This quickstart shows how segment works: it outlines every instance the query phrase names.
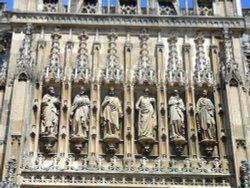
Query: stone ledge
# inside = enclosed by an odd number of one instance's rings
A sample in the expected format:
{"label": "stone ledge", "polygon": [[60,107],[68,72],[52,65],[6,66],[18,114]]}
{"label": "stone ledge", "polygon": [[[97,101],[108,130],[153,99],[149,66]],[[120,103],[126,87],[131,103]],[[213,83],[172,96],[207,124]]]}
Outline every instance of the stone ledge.
{"label": "stone ledge", "polygon": [[65,185],[86,187],[93,186],[97,187],[102,186],[108,185],[112,187],[144,187],[147,185],[153,186],[155,188],[162,187],[166,187],[166,186],[170,188],[178,186],[188,186],[212,187],[221,187],[219,188],[228,187],[232,187],[232,182],[230,182],[230,175],[224,175],[219,176],[210,174],[211,175],[204,176],[191,174],[187,175],[179,174],[172,175],[174,174],[137,174],[119,173],[115,174],[113,173],[109,174],[105,173],[64,173],[60,172],[56,173],[50,173],[48,172],[44,173],[40,172],[40,173],[31,172],[29,173],[21,173],[21,185],[35,185],[40,187],[41,185],[45,186],[54,186]]}
{"label": "stone ledge", "polygon": [[226,28],[241,30],[245,28],[245,19],[242,17],[232,17],[228,18],[222,17],[211,17],[189,16],[158,16],[118,15],[82,14],[56,13],[47,13],[25,12],[24,13],[18,12],[5,12],[3,17],[0,20],[0,22],[4,23],[8,22],[12,24],[23,24],[28,22],[32,23],[36,25],[56,25],[60,24],[60,26],[75,26],[79,25],[92,26],[99,27],[97,26],[108,27],[112,26],[115,27],[141,27],[170,28],[184,28],[197,29],[202,28],[210,30],[213,29],[223,28],[228,27]]}

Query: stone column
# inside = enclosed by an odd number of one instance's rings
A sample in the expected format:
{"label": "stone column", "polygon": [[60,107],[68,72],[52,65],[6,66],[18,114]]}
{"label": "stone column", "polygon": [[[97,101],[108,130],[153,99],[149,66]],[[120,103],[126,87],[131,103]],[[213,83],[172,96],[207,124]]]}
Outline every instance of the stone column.
{"label": "stone column", "polygon": [[187,127],[186,125],[187,133],[187,138],[189,150],[189,154],[190,158],[198,158],[199,156],[199,146],[197,141],[198,137],[197,132],[197,128],[195,122],[195,113],[194,115],[195,108],[195,104],[196,104],[194,96],[195,94],[193,83],[193,64],[192,64],[190,55],[191,51],[191,47],[189,43],[187,41],[187,37],[185,33],[185,36],[183,50],[184,61],[185,69],[186,75],[185,73],[186,78],[185,89],[185,97],[186,111]]}
{"label": "stone column", "polygon": [[124,67],[125,77],[124,94],[124,143],[128,143],[124,145],[124,156],[130,156],[134,154],[134,137],[135,139],[134,130],[134,87],[132,84],[132,71],[131,73],[132,67],[131,68],[132,60],[131,52],[133,47],[131,42],[130,41],[130,36],[128,32],[127,35],[127,41],[125,42],[124,49]]}
{"label": "stone column", "polygon": [[[223,113],[222,105],[220,101],[220,94],[218,89],[215,84],[214,89],[214,95],[215,113],[216,121],[217,133],[218,147],[217,152],[219,152],[218,154],[222,159],[226,157],[225,144],[225,131],[223,126],[222,117],[222,111]],[[214,35],[212,35],[212,42],[210,46],[210,55],[212,70],[214,75],[214,79],[217,81],[214,83],[218,84],[217,82],[219,78],[218,79],[219,69],[219,56],[218,47],[214,40]]]}
{"label": "stone column", "polygon": [[156,53],[155,51],[156,59],[156,65],[157,65],[156,69],[158,77],[157,80],[158,80],[157,87],[157,104],[158,130],[159,151],[159,156],[167,155],[169,152],[168,143],[168,137],[169,139],[168,132],[168,126],[167,109],[166,105],[167,101],[166,92],[166,87],[164,83],[165,81],[165,63],[164,56],[165,52],[164,49],[164,45],[160,40],[160,32],[158,38],[158,42],[156,45]]}
{"label": "stone column", "polygon": [[93,78],[91,86],[91,99],[92,103],[91,110],[92,110],[90,122],[90,134],[91,136],[89,142],[89,156],[93,154],[97,157],[99,153],[100,127],[100,108],[101,104],[100,85],[101,83],[99,82],[100,74],[100,51],[101,45],[98,41],[98,31],[96,31],[96,39],[93,45],[92,50],[92,68]]}
{"label": "stone column", "polygon": [[69,32],[69,36],[68,40],[65,45],[65,53],[64,57],[65,57],[63,65],[64,73],[64,79],[62,83],[61,96],[61,107],[59,131],[58,140],[59,140],[58,145],[59,148],[58,153],[63,154],[63,155],[69,153],[68,149],[69,147],[69,118],[71,106],[71,88],[70,77],[71,73],[72,55],[73,47],[74,45],[72,41],[72,31],[71,28]]}

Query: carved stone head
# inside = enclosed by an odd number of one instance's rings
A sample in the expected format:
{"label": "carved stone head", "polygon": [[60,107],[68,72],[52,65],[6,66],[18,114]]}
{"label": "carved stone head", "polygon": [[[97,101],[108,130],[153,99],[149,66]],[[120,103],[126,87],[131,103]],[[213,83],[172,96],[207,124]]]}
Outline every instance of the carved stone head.
{"label": "carved stone head", "polygon": [[207,90],[203,90],[202,94],[203,94],[204,97],[207,97],[208,91]]}
{"label": "carved stone head", "polygon": [[109,91],[109,95],[112,96],[116,95],[115,94],[115,89],[112,87],[110,87]]}
{"label": "carved stone head", "polygon": [[55,93],[54,87],[50,86],[48,89],[48,93],[51,95],[54,95]]}
{"label": "carved stone head", "polygon": [[80,91],[80,95],[83,95],[85,92],[85,88],[82,86],[81,85]]}

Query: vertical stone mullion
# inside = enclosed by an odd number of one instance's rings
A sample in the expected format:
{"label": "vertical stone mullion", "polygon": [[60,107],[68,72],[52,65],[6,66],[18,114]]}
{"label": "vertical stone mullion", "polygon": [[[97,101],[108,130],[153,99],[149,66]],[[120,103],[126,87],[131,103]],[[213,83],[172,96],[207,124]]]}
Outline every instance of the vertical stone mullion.
{"label": "vertical stone mullion", "polygon": [[[216,118],[217,132],[218,146],[219,156],[223,158],[226,156],[225,146],[223,142],[224,136],[224,129],[222,121],[222,117],[221,119],[220,114],[222,112],[220,100],[220,94],[216,87],[214,90],[214,99]],[[210,55],[213,72],[215,79],[217,78],[217,75],[219,75],[219,69],[218,64],[219,66],[218,53],[218,46],[211,44],[210,49]],[[213,35],[212,37],[214,37]]]}
{"label": "vertical stone mullion", "polygon": [[100,119],[101,95],[100,76],[100,52],[101,44],[97,41],[98,39],[98,31],[96,31],[96,40],[93,45],[92,52],[92,71],[94,79],[92,80],[91,89],[91,90],[92,112],[96,112],[92,114],[92,120],[90,125],[93,132],[95,129],[95,133],[92,132],[92,136],[90,148],[90,155],[94,154],[96,157],[99,153],[99,148],[100,142],[99,144],[100,138]]}
{"label": "vertical stone mullion", "polygon": [[[30,126],[32,126],[31,133],[32,135],[34,132],[34,136],[35,136],[32,144],[33,146],[33,148],[29,151],[34,153],[34,156],[37,156],[37,152],[39,151],[39,131],[40,127],[41,111],[41,102],[43,90],[43,84],[42,80],[40,80],[39,86],[37,87],[35,87],[34,92],[33,104],[31,104],[35,107],[34,105],[38,106],[37,107],[37,112],[34,112],[34,109],[33,112],[33,121],[32,121]],[[42,63],[44,60],[44,54],[46,43],[44,40],[40,40],[39,42],[38,40],[37,53],[37,68],[39,72],[43,73],[43,68]],[[42,79],[42,75],[38,78],[38,79]]]}
{"label": "vertical stone mullion", "polygon": [[[165,118],[166,116],[166,106],[165,90],[166,90],[163,84],[164,82],[165,77],[164,76],[165,69],[164,62],[164,45],[163,43],[159,43],[157,44],[156,45],[156,71],[158,76],[157,81],[158,81],[157,88],[157,105],[158,129],[158,133],[159,153],[162,157],[162,155],[166,155],[168,148],[166,140],[167,137],[166,128],[165,122],[167,122]],[[160,32],[159,34],[158,39],[159,41],[160,39]]]}
{"label": "vertical stone mullion", "polygon": [[[134,100],[133,96],[134,94],[133,85],[131,85],[131,71],[132,67],[131,66],[131,57],[132,45],[130,42],[130,37],[128,32],[127,35],[127,41],[125,42],[124,49],[124,66],[125,78],[124,95],[124,115],[125,113],[124,120],[124,153],[125,155],[129,154],[133,155],[134,153],[134,137],[135,139],[134,132],[134,124],[133,117],[134,119],[133,112],[134,104],[133,100]],[[129,149],[125,150],[126,147],[125,140],[128,141]]]}
{"label": "vertical stone mullion", "polygon": [[130,97],[131,103],[131,121],[130,119],[131,123],[131,135],[132,133],[131,140],[132,144],[131,149],[132,156],[134,159],[135,151],[135,141],[134,143],[135,137],[135,127],[134,129],[135,125],[134,127],[135,123],[135,115],[134,117],[135,111],[134,106],[135,102],[134,95],[134,85],[131,84],[130,86],[131,90],[130,92],[131,94],[131,99]]}
{"label": "vertical stone mullion", "polygon": [[197,158],[199,155],[199,148],[197,140],[198,138],[197,133],[197,129],[195,125],[195,117],[193,111],[194,113],[195,105],[194,93],[193,80],[193,65],[191,61],[190,52],[191,52],[191,48],[190,44],[186,43],[185,42],[183,50],[185,67],[186,74],[186,78],[185,97],[186,110],[187,128],[187,136],[189,152],[189,157],[192,158]]}

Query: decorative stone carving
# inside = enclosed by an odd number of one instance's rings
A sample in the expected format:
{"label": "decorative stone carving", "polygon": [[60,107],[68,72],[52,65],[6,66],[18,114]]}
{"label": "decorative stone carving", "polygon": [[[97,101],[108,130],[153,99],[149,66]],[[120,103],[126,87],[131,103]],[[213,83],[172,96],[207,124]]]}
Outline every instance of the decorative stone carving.
{"label": "decorative stone carving", "polygon": [[250,184],[250,169],[249,162],[245,160],[244,160],[242,161],[241,162],[240,172],[241,178],[240,176],[241,182],[241,187],[244,188],[249,188]]}
{"label": "decorative stone carving", "polygon": [[4,87],[6,83],[7,75],[7,62],[8,54],[11,42],[11,35],[7,33],[3,34],[0,34],[0,87]]}
{"label": "decorative stone carving", "polygon": [[117,34],[113,32],[108,35],[109,41],[109,47],[108,51],[107,60],[105,67],[103,71],[103,78],[106,83],[110,83],[110,81],[114,81],[116,83],[120,83],[122,82],[124,77],[124,73],[122,69],[120,68],[121,66],[119,63],[118,57],[117,54],[117,46],[116,44]]}
{"label": "decorative stone carving", "polygon": [[204,46],[203,46],[205,41],[203,36],[200,34],[199,33],[196,39],[195,38],[196,48],[196,52],[195,65],[194,78],[195,84],[201,87],[204,84],[208,86],[211,86],[213,83],[213,74],[211,70],[211,67],[209,59],[207,58],[204,50]]}
{"label": "decorative stone carving", "polygon": [[215,108],[214,105],[211,100],[207,97],[208,93],[207,90],[203,90],[203,96],[198,99],[196,107],[197,112],[196,113],[196,117],[198,130],[200,134],[200,143],[202,144],[207,155],[211,155],[216,144],[216,132],[214,112]]}
{"label": "decorative stone carving", "polygon": [[176,44],[177,42],[177,37],[173,33],[172,36],[168,39],[169,45],[169,53],[168,64],[166,74],[168,83],[171,85],[177,84],[182,85],[185,83],[185,75],[183,67],[183,63],[181,59],[179,58]]}
{"label": "decorative stone carving", "polygon": [[199,4],[198,7],[199,5],[198,10],[198,15],[203,16],[213,16],[213,9],[211,5],[207,4]]}
{"label": "decorative stone carving", "polygon": [[177,13],[172,3],[173,2],[159,1],[159,14],[162,15],[176,15]]}
{"label": "decorative stone carving", "polygon": [[97,3],[92,1],[85,1],[87,0],[83,1],[81,7],[80,5],[80,10],[79,12],[87,14],[95,14],[97,11]]}
{"label": "decorative stone carving", "polygon": [[51,35],[52,41],[52,45],[50,53],[49,61],[46,67],[45,66],[44,75],[45,81],[48,82],[52,80],[56,82],[60,82],[62,78],[63,74],[63,70],[61,66],[60,57],[60,45],[59,40],[61,37],[61,36],[58,29],[55,29],[55,32]]}
{"label": "decorative stone carving", "polygon": [[79,36],[79,46],[78,53],[77,57],[76,64],[72,72],[72,80],[77,83],[77,82],[82,81],[85,83],[89,83],[91,80],[91,76],[92,76],[91,72],[89,59],[88,54],[87,45],[87,41],[89,37],[86,31],[84,29],[81,34]]}
{"label": "decorative stone carving", "polygon": [[231,86],[235,86],[242,85],[242,79],[240,75],[239,66],[235,61],[233,56],[232,47],[231,37],[228,28],[225,28],[223,32],[224,40],[224,48],[225,50],[224,59],[225,57],[224,62],[221,67],[221,72],[222,78],[225,84],[229,84]]}
{"label": "decorative stone carving", "polygon": [[248,84],[248,88],[250,88],[250,35],[246,35],[245,38],[245,40],[243,42],[243,47],[242,47],[244,54],[244,60],[245,74],[246,80]]}
{"label": "decorative stone carving", "polygon": [[156,77],[156,73],[154,68],[153,68],[151,60],[149,56],[148,46],[147,42],[149,38],[149,36],[144,28],[143,30],[139,37],[140,39],[140,45],[141,49],[140,54],[139,63],[136,70],[135,71],[135,81],[140,84],[142,84],[145,82],[152,84],[156,83],[157,78]]}
{"label": "decorative stone carving", "polygon": [[106,152],[110,154],[114,155],[116,151],[116,145],[119,143],[120,139],[119,137],[120,133],[120,118],[123,117],[123,112],[121,102],[117,96],[115,96],[115,91],[113,87],[111,87],[109,91],[109,95],[105,97],[102,103],[102,107],[101,116],[102,120],[103,136],[103,140],[105,144],[106,142]]}
{"label": "decorative stone carving", "polygon": [[133,15],[137,14],[137,10],[136,1],[129,1],[119,0],[120,2],[120,13],[126,15]]}
{"label": "decorative stone carving", "polygon": [[41,114],[41,118],[40,141],[42,142],[44,151],[49,153],[57,139],[58,128],[59,122],[59,112],[58,107],[60,104],[59,98],[55,97],[55,92],[53,87],[49,87],[48,89],[48,93],[43,96],[42,102],[41,106],[42,106]]}
{"label": "decorative stone carving", "polygon": [[143,149],[143,154],[148,155],[150,154],[152,148],[152,144],[153,144],[155,140],[154,136],[154,131],[157,127],[156,113],[155,102],[156,104],[155,98],[151,97],[149,97],[149,90],[150,89],[146,88],[143,96],[141,96],[138,100],[136,104],[136,108],[138,111],[138,122],[137,120],[138,128],[138,142],[142,145]]}
{"label": "decorative stone carving", "polygon": [[16,188],[20,187],[15,183],[15,173],[17,166],[16,157],[11,157],[8,162],[7,167],[7,171],[5,179],[4,183],[3,181],[1,186],[1,184],[0,183],[1,188],[3,185],[3,188]]}
{"label": "decorative stone carving", "polygon": [[51,2],[45,2],[43,5],[43,11],[46,12],[57,12],[58,10],[58,4],[54,2],[50,3]]}
{"label": "decorative stone carving", "polygon": [[83,143],[87,140],[89,126],[90,110],[90,101],[89,97],[85,94],[85,90],[82,86],[80,89],[80,93],[75,96],[72,107],[70,115],[70,119],[71,135],[70,139],[73,145],[73,149],[76,153],[80,153],[82,148]]}
{"label": "decorative stone carving", "polygon": [[187,142],[185,138],[185,133],[184,114],[185,108],[183,100],[180,98],[178,90],[175,90],[174,92],[174,96],[171,96],[168,102],[169,108],[170,123],[169,121],[170,129],[170,141],[175,147],[176,152],[179,154],[181,154],[184,148],[183,147]]}
{"label": "decorative stone carving", "polygon": [[20,55],[17,61],[16,74],[15,74],[18,79],[18,80],[25,81],[32,79],[34,72],[34,61],[31,54],[32,54],[32,24],[28,23],[24,32],[25,32],[25,37],[23,41],[22,46],[19,51],[20,51]]}
{"label": "decorative stone carving", "polygon": [[6,82],[7,76],[7,63],[5,60],[4,63],[0,65],[0,87],[4,87]]}

